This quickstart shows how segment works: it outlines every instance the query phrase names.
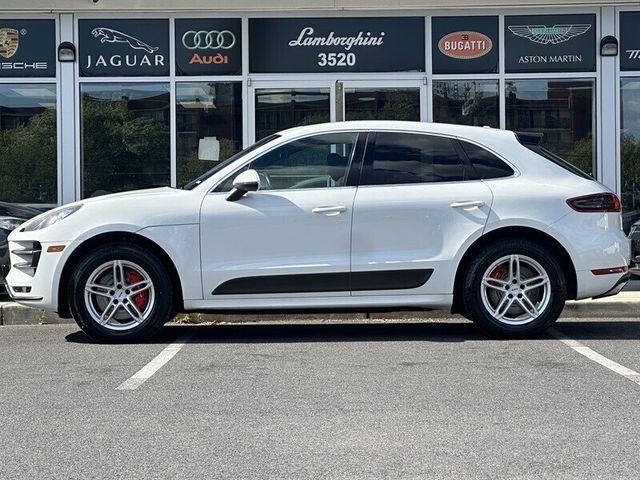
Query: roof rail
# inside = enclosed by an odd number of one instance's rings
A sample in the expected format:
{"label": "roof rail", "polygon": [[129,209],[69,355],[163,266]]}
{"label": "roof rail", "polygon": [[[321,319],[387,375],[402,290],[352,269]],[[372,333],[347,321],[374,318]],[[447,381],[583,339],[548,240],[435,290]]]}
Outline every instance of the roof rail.
{"label": "roof rail", "polygon": [[528,132],[514,132],[519,142],[526,145],[539,145],[543,137],[544,133]]}

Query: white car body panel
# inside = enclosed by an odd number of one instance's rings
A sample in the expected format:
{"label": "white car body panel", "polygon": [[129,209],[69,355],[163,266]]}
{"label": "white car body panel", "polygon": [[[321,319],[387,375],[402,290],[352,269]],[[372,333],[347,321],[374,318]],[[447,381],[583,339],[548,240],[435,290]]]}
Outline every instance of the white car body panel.
{"label": "white car body panel", "polygon": [[[249,194],[234,203],[226,200],[227,193],[210,193],[203,200],[201,213],[202,272],[204,299],[224,300],[227,295],[213,294],[214,290],[224,283],[235,278],[266,276],[334,273],[350,271],[349,243],[351,236],[352,207],[356,190],[355,186],[324,189],[274,190]],[[313,209],[324,207],[342,207],[344,212],[331,211],[314,213]],[[349,291],[326,292],[323,296],[349,296]],[[317,292],[288,294],[298,296],[320,296]],[[247,294],[252,297],[265,294]]]}
{"label": "white car body panel", "polygon": [[[491,190],[481,181],[468,181],[403,185],[359,186],[354,206],[352,252],[352,271],[357,272],[368,272],[390,270],[433,269],[433,274],[423,286],[409,290],[377,291],[354,291],[352,295],[417,294],[448,294],[452,292],[453,277],[450,272],[456,270],[454,262],[457,253],[469,238],[478,238],[484,229],[491,210],[492,200]],[[457,203],[482,202],[480,206],[451,207]]]}
{"label": "white car body panel", "polygon": [[[622,232],[620,213],[577,213],[566,204],[567,198],[608,191],[604,186],[572,174],[520,145],[512,131],[429,123],[372,121],[336,123],[301,127],[282,132],[281,137],[227,166],[190,191],[162,188],[116,194],[81,201],[83,207],[55,225],[36,231],[15,230],[9,237],[9,250],[21,248],[36,240],[44,247],[36,273],[12,268],[6,279],[11,295],[20,303],[58,311],[58,291],[64,264],[83,242],[104,233],[123,232],[144,236],[164,250],[177,268],[186,309],[242,309],[408,307],[445,308],[451,305],[456,270],[466,250],[482,235],[508,227],[528,227],[550,235],[566,249],[576,270],[578,299],[608,293],[623,274],[594,276],[590,270],[629,265],[629,242]],[[208,194],[220,182],[269,149],[311,134],[348,131],[397,131],[443,135],[459,138],[490,150],[511,165],[515,172],[512,177],[483,181],[411,186],[387,186],[252,192],[236,203],[224,201],[224,194]],[[431,265],[435,273],[425,285],[410,291],[314,292],[303,294],[211,295],[215,287],[236,276],[260,276],[272,271],[284,274],[374,270],[384,264],[400,270],[414,268],[415,264]],[[311,213],[311,208],[343,204],[347,209],[334,217]],[[486,205],[454,211],[449,205],[455,201],[482,200]],[[441,199],[420,198],[423,189],[437,191]],[[48,245],[66,245],[62,253],[46,253]],[[268,209],[280,201],[291,201],[282,211]],[[30,293],[17,293],[12,287],[31,286]],[[407,190],[400,196],[392,192],[399,188]],[[12,266],[21,259],[11,254]],[[349,227],[353,215],[353,237]]]}

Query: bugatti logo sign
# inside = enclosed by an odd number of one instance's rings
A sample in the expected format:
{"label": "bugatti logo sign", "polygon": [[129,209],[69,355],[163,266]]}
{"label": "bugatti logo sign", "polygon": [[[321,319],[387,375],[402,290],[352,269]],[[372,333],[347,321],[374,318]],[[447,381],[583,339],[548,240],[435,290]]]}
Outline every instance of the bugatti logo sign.
{"label": "bugatti logo sign", "polygon": [[487,36],[481,33],[473,31],[457,31],[446,35],[439,40],[438,45],[439,50],[445,55],[452,58],[465,60],[478,58],[483,56],[490,52],[493,46],[491,39]]}
{"label": "bugatti logo sign", "polygon": [[512,34],[525,38],[533,42],[544,45],[550,44],[556,45],[567,41],[574,37],[584,34],[591,28],[591,24],[581,24],[579,25],[556,25],[549,27],[542,25],[520,25],[508,27]]}
{"label": "bugatti logo sign", "polygon": [[0,28],[0,54],[3,58],[7,59],[13,56],[17,51],[19,44],[19,34],[18,30],[9,28]]}

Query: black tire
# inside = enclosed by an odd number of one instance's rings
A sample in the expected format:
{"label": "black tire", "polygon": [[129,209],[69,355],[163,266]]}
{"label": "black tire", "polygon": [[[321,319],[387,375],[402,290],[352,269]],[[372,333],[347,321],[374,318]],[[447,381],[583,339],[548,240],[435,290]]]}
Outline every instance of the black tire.
{"label": "black tire", "polygon": [[[490,244],[482,248],[468,266],[464,280],[462,291],[462,302],[468,318],[490,335],[501,338],[523,338],[537,335],[549,328],[558,318],[563,309],[567,295],[567,284],[563,270],[557,258],[547,249],[535,242],[519,238],[510,238]],[[483,296],[482,280],[485,273],[497,262],[509,255],[517,255],[534,260],[544,271],[548,277],[549,283],[546,304],[540,299],[544,298],[543,290],[532,290],[528,295],[537,295],[540,302],[539,306],[544,306],[536,318],[520,320],[527,323],[517,324],[509,324],[518,322],[517,309],[522,310],[522,315],[526,318],[527,312],[517,303],[508,312],[513,310],[517,312],[506,315],[503,320],[495,318],[500,316],[499,302],[507,293],[501,294],[497,288],[493,294],[494,287],[485,290],[485,295]],[[505,290],[512,296],[505,300],[508,304],[511,298],[526,294],[517,290],[508,290],[506,285]],[[495,309],[496,316],[485,306],[485,301]],[[491,295],[495,295],[497,305],[491,304]],[[498,266],[496,270],[499,275],[502,267]],[[524,267],[531,267],[524,262]],[[537,300],[534,296],[533,305]],[[514,289],[519,287],[515,284]]]}
{"label": "black tire", "polygon": [[[155,255],[141,247],[123,243],[116,243],[101,247],[89,253],[74,269],[70,279],[68,299],[71,313],[79,327],[90,337],[95,341],[109,343],[119,343],[148,340],[168,321],[172,318],[174,309],[173,300],[173,290],[170,276],[165,266]],[[116,260],[132,263],[142,268],[152,283],[153,295],[147,294],[147,305],[143,308],[146,313],[144,320],[140,323],[124,329],[116,329],[101,325],[95,319],[85,299],[85,288],[90,277],[103,265]],[[127,313],[124,309],[125,300],[121,300],[121,311]],[[118,322],[115,318],[112,322],[118,327]],[[132,316],[129,323],[135,324]],[[97,300],[93,300],[91,305],[95,305]],[[125,276],[131,274],[130,270]],[[135,301],[131,298],[129,302]]]}

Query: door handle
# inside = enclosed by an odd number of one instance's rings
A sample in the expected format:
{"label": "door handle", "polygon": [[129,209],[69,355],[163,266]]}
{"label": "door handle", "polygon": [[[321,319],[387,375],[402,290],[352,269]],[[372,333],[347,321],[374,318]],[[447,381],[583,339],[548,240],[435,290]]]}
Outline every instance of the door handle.
{"label": "door handle", "polygon": [[450,204],[450,207],[455,208],[465,208],[481,207],[485,205],[485,201],[461,201],[459,202],[455,202]]}
{"label": "door handle", "polygon": [[348,209],[344,206],[324,206],[322,207],[317,207],[312,209],[312,213],[323,213],[327,215],[328,216],[334,216],[346,211]]}

